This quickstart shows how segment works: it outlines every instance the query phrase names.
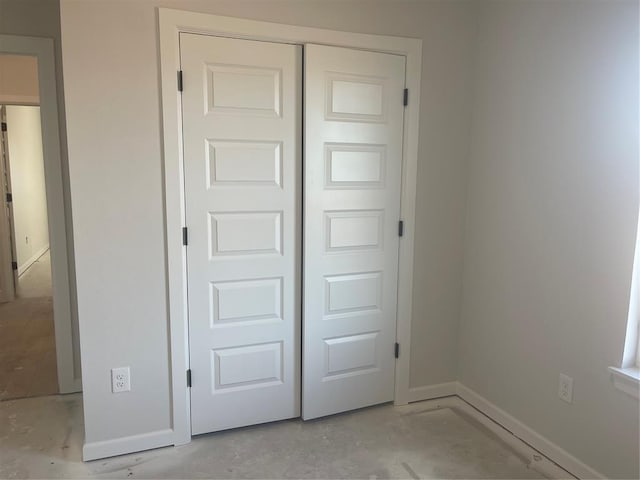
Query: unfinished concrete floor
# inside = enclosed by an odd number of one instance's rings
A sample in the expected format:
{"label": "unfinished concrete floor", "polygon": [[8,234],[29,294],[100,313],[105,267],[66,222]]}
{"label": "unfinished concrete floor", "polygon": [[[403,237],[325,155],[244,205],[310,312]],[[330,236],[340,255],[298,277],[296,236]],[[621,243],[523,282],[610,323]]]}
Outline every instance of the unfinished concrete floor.
{"label": "unfinished concrete floor", "polygon": [[18,282],[17,295],[15,300],[0,305],[0,400],[47,395],[58,393],[57,365],[53,311],[50,256],[47,251],[21,275]]}
{"label": "unfinished concrete floor", "polygon": [[541,474],[530,468],[520,456],[485,428],[452,408],[436,408],[433,402],[417,403],[402,407],[384,405],[308,422],[292,420],[196,437],[189,445],[171,447],[86,463],[80,461],[83,435],[81,394],[0,401],[0,478],[282,478],[527,478],[544,478]]}

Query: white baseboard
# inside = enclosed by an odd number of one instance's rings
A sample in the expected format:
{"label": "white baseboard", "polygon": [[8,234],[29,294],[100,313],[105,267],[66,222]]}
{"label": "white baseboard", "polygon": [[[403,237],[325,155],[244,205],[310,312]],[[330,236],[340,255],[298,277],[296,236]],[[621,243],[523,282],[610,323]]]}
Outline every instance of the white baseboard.
{"label": "white baseboard", "polygon": [[60,394],[69,394],[82,392],[82,382],[81,378],[74,378],[71,383],[64,388],[60,387]]}
{"label": "white baseboard", "polygon": [[18,266],[18,276],[20,276],[30,267],[41,257],[48,251],[50,247],[49,244],[47,244],[39,250],[31,257],[22,264]]}
{"label": "white baseboard", "polygon": [[602,479],[606,477],[590,467],[528,426],[495,405],[488,400],[469,388],[457,382],[457,396],[478,410],[483,414],[526,444],[539,452],[566,471],[580,479]]}
{"label": "white baseboard", "polygon": [[[416,402],[446,397],[436,406],[440,408],[455,408],[470,416],[490,430],[522,455],[526,457],[532,467],[552,478],[567,478],[570,474],[580,479],[602,479],[607,478],[581,461],[474,391],[458,382],[450,382],[429,386],[413,388],[409,390],[409,402]],[[83,447],[83,460],[87,461],[167,446],[174,445],[174,430],[167,429],[140,435],[137,435],[99,442],[85,443]],[[551,461],[539,458],[538,452]]]}
{"label": "white baseboard", "polygon": [[171,429],[166,429],[139,435],[136,435],[98,442],[85,442],[83,449],[83,460],[88,461],[152,449],[162,447],[169,446],[174,444],[174,431]]}
{"label": "white baseboard", "polygon": [[408,399],[409,403],[419,401],[428,400],[436,398],[449,396],[457,394],[457,382],[450,382],[427,386],[411,388],[409,390]]}

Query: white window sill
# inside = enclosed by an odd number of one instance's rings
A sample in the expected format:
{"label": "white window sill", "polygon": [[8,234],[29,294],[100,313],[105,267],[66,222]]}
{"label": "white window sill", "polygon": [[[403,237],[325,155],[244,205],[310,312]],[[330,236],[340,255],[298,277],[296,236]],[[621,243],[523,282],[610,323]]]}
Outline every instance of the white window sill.
{"label": "white window sill", "polygon": [[640,369],[636,367],[628,368],[623,368],[609,367],[614,385],[618,389],[632,396],[637,399],[640,397]]}

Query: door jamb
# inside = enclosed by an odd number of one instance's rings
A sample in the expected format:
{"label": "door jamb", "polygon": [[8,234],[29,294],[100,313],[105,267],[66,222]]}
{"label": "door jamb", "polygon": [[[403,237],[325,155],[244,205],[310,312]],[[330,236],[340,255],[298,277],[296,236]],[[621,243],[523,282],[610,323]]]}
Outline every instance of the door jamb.
{"label": "door jamb", "polygon": [[179,33],[190,33],[303,45],[310,43],[404,55],[406,59],[405,85],[409,90],[409,104],[405,107],[401,199],[401,218],[404,222],[404,234],[400,241],[398,279],[397,342],[401,344],[400,355],[396,362],[395,383],[395,405],[407,404],[409,400],[409,382],[413,279],[413,261],[417,179],[422,40],[398,37],[353,33],[257,21],[163,8],[158,8],[164,180],[165,184],[166,250],[168,280],[171,383],[172,393],[172,424],[175,445],[188,443],[191,439],[190,403],[186,372],[189,364],[188,339],[186,252],[182,243],[181,228],[185,226],[184,181],[182,170],[182,152],[180,94],[177,87],[177,73],[180,69]]}
{"label": "door jamb", "polygon": [[69,270],[63,189],[56,78],[55,73],[54,48],[53,39],[11,35],[0,35],[0,54],[28,55],[37,57],[42,139],[45,178],[53,293],[53,304],[58,381],[60,393],[78,392],[81,388],[79,374],[74,367],[73,342]]}
{"label": "door jamb", "polygon": [[[5,271],[0,271],[0,275],[7,277],[10,270],[12,283],[11,287],[12,293],[12,301],[15,300],[18,282],[18,270],[13,268],[6,260],[14,261],[17,257],[17,253],[15,241],[15,231],[13,207],[13,202],[7,202],[7,187],[10,191],[11,178],[8,145],[8,132],[4,131],[0,133],[2,139],[0,142],[0,159],[0,202],[6,202],[6,211],[1,212],[5,218],[0,221],[5,222],[7,232],[2,233],[9,233],[9,238],[0,239],[0,247],[3,251],[0,256],[5,263],[1,268]],[[0,121],[6,124],[7,120],[6,115],[6,103],[0,106]],[[8,253],[9,258],[2,258]]]}

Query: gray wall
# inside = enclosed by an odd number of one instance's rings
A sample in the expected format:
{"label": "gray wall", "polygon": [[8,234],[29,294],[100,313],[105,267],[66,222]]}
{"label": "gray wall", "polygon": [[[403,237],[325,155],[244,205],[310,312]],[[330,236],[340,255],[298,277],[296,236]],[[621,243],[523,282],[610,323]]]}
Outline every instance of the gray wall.
{"label": "gray wall", "polygon": [[73,344],[74,348],[74,378],[80,378],[81,372],[77,304],[76,299],[75,271],[71,201],[69,190],[68,160],[64,88],[62,69],[61,31],[60,20],[60,5],[58,0],[0,0],[0,34],[40,37],[50,38],[54,40],[54,49],[56,76],[62,171],[63,189],[65,208],[65,217],[67,233],[71,302]]}
{"label": "gray wall", "polygon": [[[611,476],[638,477],[638,402],[612,387],[606,367],[619,364],[622,354],[638,203],[638,51],[637,2],[545,2],[263,1],[61,0],[71,176],[82,335],[87,441],[94,442],[170,428],[165,252],[156,7],[160,6],[307,26],[422,38],[424,42],[418,197],[411,386],[418,387],[459,380],[597,470]],[[131,365],[133,392],[117,397],[110,393],[109,368]],[[575,378],[573,405],[556,398],[560,371]]]}
{"label": "gray wall", "polygon": [[[460,332],[460,381],[595,469],[610,477],[639,478],[638,401],[612,387],[607,367],[620,365],[624,342],[638,208],[638,41],[638,2],[529,2],[489,1],[480,10],[469,171],[468,212],[465,243],[463,311]],[[574,404],[566,404],[557,397],[559,372],[574,377]]]}
{"label": "gray wall", "polygon": [[[268,21],[359,32],[417,37],[424,39],[420,144],[419,148],[418,195],[411,386],[423,386],[457,379],[457,328],[460,313],[466,160],[470,113],[470,72],[475,22],[474,11],[468,2],[342,1],[222,1],[98,0],[94,1],[62,0],[61,11],[72,197],[73,201],[79,308],[81,324],[86,441],[95,442],[171,428],[167,315],[167,285],[165,255],[157,26],[156,7],[161,6]],[[127,395],[111,395],[109,369],[130,364],[133,390]]]}

